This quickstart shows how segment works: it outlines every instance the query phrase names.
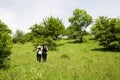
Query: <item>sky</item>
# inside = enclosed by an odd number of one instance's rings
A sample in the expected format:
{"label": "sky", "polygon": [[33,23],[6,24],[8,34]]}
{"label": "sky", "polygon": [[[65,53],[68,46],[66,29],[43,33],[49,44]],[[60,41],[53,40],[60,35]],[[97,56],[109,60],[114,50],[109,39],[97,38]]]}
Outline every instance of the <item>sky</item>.
{"label": "sky", "polygon": [[77,8],[84,10],[86,10],[89,15],[90,15],[95,19],[100,16],[105,16],[115,18],[120,17],[120,0],[0,0],[0,20],[6,24],[7,24],[10,29],[11,29],[13,33],[15,33],[17,29],[21,30],[27,33],[28,32],[30,31],[30,27],[37,23],[41,23],[43,19],[49,17],[49,16],[53,16],[53,17],[62,19],[63,24],[67,27],[67,26],[71,24],[68,22],[68,18],[73,15],[72,14],[73,10]]}

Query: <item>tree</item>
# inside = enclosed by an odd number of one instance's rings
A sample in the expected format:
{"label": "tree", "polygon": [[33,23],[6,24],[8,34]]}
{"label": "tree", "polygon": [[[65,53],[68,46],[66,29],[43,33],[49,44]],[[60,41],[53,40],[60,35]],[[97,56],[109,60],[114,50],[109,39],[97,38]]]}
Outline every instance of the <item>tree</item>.
{"label": "tree", "polygon": [[45,33],[46,31],[45,35],[47,36],[51,36],[53,39],[57,39],[58,35],[63,34],[64,34],[65,28],[62,22],[59,18],[55,18],[51,16],[43,20],[43,23],[45,27]]}
{"label": "tree", "polygon": [[101,17],[97,18],[91,29],[92,33],[95,37],[95,39],[99,41],[99,45],[101,45],[105,48],[109,49],[113,49],[120,48],[120,20],[115,18],[108,18],[103,16],[99,16]]}
{"label": "tree", "polygon": [[24,44],[25,40],[25,33],[22,31],[18,29],[17,31],[16,29],[16,32],[13,36],[12,41],[15,43],[19,43],[17,42]]}
{"label": "tree", "polygon": [[31,42],[33,40],[34,36],[31,32],[29,32],[25,34],[25,38],[26,42]]}
{"label": "tree", "polygon": [[87,26],[91,24],[92,20],[92,17],[84,10],[82,10],[77,8],[73,11],[73,15],[69,18],[69,23],[70,21],[71,25],[75,26],[75,30],[77,30],[77,37],[78,37],[80,42],[83,42],[83,34],[86,27],[87,29]]}
{"label": "tree", "polygon": [[51,38],[56,39],[57,39],[58,35],[63,34],[65,30],[65,28],[62,22],[59,18],[55,18],[51,16],[42,20],[44,21],[39,24],[36,24],[31,27],[30,26],[31,31],[35,37],[45,37],[45,38],[50,36]]}
{"label": "tree", "polygon": [[67,37],[68,35],[70,39],[71,38],[76,39],[79,33],[79,32],[76,27],[77,26],[71,25],[66,29]]}
{"label": "tree", "polygon": [[33,25],[30,29],[31,29],[31,32],[34,36],[34,40],[33,40],[35,48],[36,46],[37,45],[42,44],[46,44],[50,47],[47,48],[52,49],[53,49],[53,45],[55,45],[54,39],[55,40],[56,40],[58,36],[58,35],[63,34],[65,29],[63,24],[61,20],[59,18],[55,18],[51,16],[42,20],[44,21],[39,24],[37,24]]}
{"label": "tree", "polygon": [[45,38],[45,31],[46,31],[44,26],[41,22],[40,24],[34,24],[31,28],[30,26],[31,32],[31,33],[34,37],[35,38],[39,38],[44,36]]}
{"label": "tree", "polygon": [[0,22],[0,68],[4,67],[4,61],[8,59],[8,57],[11,53],[11,37],[10,34],[11,36],[11,31],[7,26],[6,24],[1,21]]}

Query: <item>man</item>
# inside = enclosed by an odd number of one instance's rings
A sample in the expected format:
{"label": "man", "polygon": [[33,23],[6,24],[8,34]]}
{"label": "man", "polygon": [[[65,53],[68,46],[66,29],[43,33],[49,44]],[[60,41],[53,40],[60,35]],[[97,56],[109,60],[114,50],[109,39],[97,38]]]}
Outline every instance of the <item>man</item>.
{"label": "man", "polygon": [[42,52],[42,57],[44,62],[46,62],[47,57],[47,53],[48,49],[45,45],[43,45]]}

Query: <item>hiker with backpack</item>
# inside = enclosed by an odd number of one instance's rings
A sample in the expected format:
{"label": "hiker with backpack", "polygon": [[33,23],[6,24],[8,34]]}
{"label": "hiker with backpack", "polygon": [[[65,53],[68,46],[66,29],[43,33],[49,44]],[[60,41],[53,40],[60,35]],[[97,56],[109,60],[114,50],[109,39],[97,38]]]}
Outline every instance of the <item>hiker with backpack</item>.
{"label": "hiker with backpack", "polygon": [[47,53],[48,49],[44,44],[42,47],[42,58],[45,63],[47,58]]}

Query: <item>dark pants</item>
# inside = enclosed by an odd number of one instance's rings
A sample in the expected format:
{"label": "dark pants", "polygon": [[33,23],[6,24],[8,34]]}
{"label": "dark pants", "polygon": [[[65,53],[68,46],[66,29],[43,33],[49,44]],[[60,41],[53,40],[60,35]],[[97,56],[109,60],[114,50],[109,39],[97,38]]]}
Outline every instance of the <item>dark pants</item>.
{"label": "dark pants", "polygon": [[47,53],[45,52],[43,52],[42,55],[43,61],[46,61],[47,57]]}
{"label": "dark pants", "polygon": [[41,54],[37,54],[37,61],[39,61],[40,63],[41,59]]}

